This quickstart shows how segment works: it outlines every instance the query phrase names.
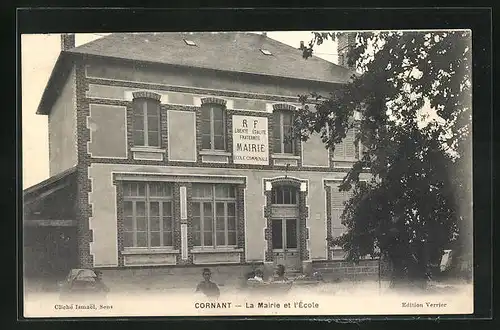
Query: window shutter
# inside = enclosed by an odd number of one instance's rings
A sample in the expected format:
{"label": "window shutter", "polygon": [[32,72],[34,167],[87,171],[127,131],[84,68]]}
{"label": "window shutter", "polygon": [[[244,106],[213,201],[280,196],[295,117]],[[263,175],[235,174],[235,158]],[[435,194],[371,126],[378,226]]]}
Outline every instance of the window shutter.
{"label": "window shutter", "polygon": [[356,155],[356,148],[354,143],[355,139],[355,135],[356,133],[354,129],[352,129],[347,132],[346,137],[343,142],[344,143],[345,153],[345,157],[349,159],[357,158]]}
{"label": "window shutter", "polygon": [[331,219],[332,223],[332,236],[338,236],[346,230],[345,226],[341,224],[341,216],[345,208],[344,202],[350,199],[352,195],[352,191],[344,192],[339,191],[338,185],[336,185],[331,187],[331,199],[330,204],[331,202],[332,215]]}
{"label": "window shutter", "polygon": [[341,143],[335,145],[335,148],[333,154],[334,159],[342,159],[346,156],[344,156],[345,152],[344,149],[344,145],[341,141]]}
{"label": "window shutter", "polygon": [[337,208],[342,208],[344,207],[343,203],[345,199],[344,197],[344,193],[339,191],[338,190],[338,186],[335,186],[331,188],[331,203],[332,209]]}
{"label": "window shutter", "polygon": [[332,234],[335,238],[335,236],[340,236],[344,230],[343,226],[344,227],[341,223],[341,219],[340,219],[343,212],[343,208],[332,208],[332,216],[331,220],[332,230]]}

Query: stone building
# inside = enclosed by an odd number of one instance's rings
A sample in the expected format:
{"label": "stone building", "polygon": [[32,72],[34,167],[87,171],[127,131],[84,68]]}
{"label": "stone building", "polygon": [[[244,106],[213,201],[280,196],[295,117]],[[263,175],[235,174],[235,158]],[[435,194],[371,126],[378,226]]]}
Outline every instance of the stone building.
{"label": "stone building", "polygon": [[306,142],[288,138],[294,112],[300,109],[298,95],[312,92],[329,93],[348,81],[351,74],[349,69],[315,57],[305,60],[300,50],[259,34],[247,33],[118,33],[76,47],[73,34],[62,35],[62,49],[42,97],[37,113],[49,117],[50,179],[25,190],[25,258],[27,269],[35,273],[42,268],[51,273],[74,267],[93,267],[116,272],[134,269],[181,271],[209,266],[228,273],[239,271],[251,264],[260,264],[267,268],[276,263],[284,264],[289,271],[302,271],[320,263],[342,261],[342,250],[328,248],[327,235],[338,236],[345,230],[339,219],[346,195],[336,189],[348,168],[359,156],[359,147],[355,145],[353,130],[331,153],[316,135]]}

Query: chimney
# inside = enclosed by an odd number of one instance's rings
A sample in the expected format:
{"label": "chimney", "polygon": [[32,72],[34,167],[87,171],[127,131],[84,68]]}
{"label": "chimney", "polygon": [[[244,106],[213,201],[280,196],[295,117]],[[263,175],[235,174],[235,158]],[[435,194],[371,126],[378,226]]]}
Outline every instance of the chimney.
{"label": "chimney", "polygon": [[66,51],[75,47],[75,34],[73,33],[64,33],[66,34],[61,34],[61,51]]}
{"label": "chimney", "polygon": [[345,67],[352,68],[353,68],[353,66],[349,66],[348,61],[348,54],[351,49],[355,46],[355,41],[356,33],[354,32],[342,32],[338,38],[338,64]]}
{"label": "chimney", "polygon": [[300,41],[300,45],[299,49],[302,50],[305,48],[304,41]]}

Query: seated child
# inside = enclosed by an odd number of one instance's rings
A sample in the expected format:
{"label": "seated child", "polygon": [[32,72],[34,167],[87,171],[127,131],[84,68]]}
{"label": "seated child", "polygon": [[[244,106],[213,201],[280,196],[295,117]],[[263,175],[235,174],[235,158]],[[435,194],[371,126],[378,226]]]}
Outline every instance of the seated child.
{"label": "seated child", "polygon": [[102,272],[98,270],[95,271],[96,276],[95,283],[94,285],[96,290],[100,291],[101,292],[109,292],[109,288],[106,286],[102,280]]}
{"label": "seated child", "polygon": [[248,279],[248,281],[257,282],[263,282],[263,274],[262,270],[258,269],[254,271],[254,277]]}
{"label": "seated child", "polygon": [[289,280],[285,277],[285,269],[284,265],[278,264],[275,269],[275,272],[273,277],[273,281],[278,282],[285,282]]}

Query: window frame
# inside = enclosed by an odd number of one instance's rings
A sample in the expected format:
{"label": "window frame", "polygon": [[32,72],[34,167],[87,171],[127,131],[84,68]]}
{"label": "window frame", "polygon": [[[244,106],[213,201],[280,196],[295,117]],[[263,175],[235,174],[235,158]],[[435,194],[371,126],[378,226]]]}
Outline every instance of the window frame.
{"label": "window frame", "polygon": [[[299,188],[293,185],[286,184],[282,184],[280,185],[276,185],[272,187],[271,192],[271,205],[284,206],[298,206],[299,202]],[[291,203],[284,203],[285,201],[285,193],[284,188],[289,189],[289,196]],[[282,199],[283,203],[276,203],[279,199],[277,194],[279,189],[280,193],[281,191]],[[294,202],[291,201],[296,201]]]}
{"label": "window frame", "polygon": [[[122,235],[124,239],[123,244],[124,251],[133,250],[140,250],[149,251],[153,250],[166,249],[170,250],[174,248],[175,244],[175,228],[174,205],[174,198],[173,185],[167,182],[124,181],[122,184],[123,197],[121,202],[123,223],[122,230]],[[144,203],[144,209],[147,228],[146,227],[147,246],[138,246],[137,241],[137,233],[142,231],[137,231],[137,205],[138,201]],[[152,195],[151,188],[154,185],[164,185],[168,190],[168,194],[163,196],[157,195]],[[126,219],[128,216],[126,212],[126,203],[132,203],[132,230],[126,230]],[[138,195],[126,195],[126,186],[136,184]],[[152,233],[159,233],[160,245],[152,245]],[[158,215],[151,215],[151,203],[158,203]],[[125,237],[126,233],[132,233],[132,246],[126,245]],[[152,230],[152,217],[157,217],[159,222],[158,225],[158,230]],[[164,204],[169,202],[170,214],[164,215]],[[164,241],[165,234],[170,234],[171,245],[166,245]],[[164,223],[166,219],[170,221],[170,230],[165,230]],[[140,196],[140,187],[143,186],[144,194]]]}
{"label": "window frame", "polygon": [[[161,148],[161,113],[160,102],[149,98],[140,97],[138,98],[134,98],[132,102],[133,121],[132,126],[132,137],[133,145],[137,147],[154,148]],[[150,145],[149,140],[149,134],[150,132],[148,124],[149,124],[149,117],[153,117],[149,113],[150,110],[148,106],[149,102],[154,103],[157,110],[158,131],[157,134],[158,141],[158,145]],[[135,121],[137,116],[141,116],[143,122],[142,129],[142,133],[143,145],[136,144],[136,135],[138,131],[135,126],[136,125]],[[140,104],[142,109],[142,114],[139,115],[136,111],[136,104]]]}
{"label": "window frame", "polygon": [[[291,148],[291,152],[285,152],[285,139],[284,120],[283,120],[286,115],[290,115],[291,119],[292,125],[290,125],[291,130],[293,130],[293,124],[295,115],[294,115],[293,111],[287,110],[277,110],[272,113],[274,114],[278,114],[280,119],[279,120],[279,126],[276,123],[274,119],[273,136],[273,153],[276,154],[291,155],[296,156],[298,148],[297,143],[297,139],[293,136],[290,142]],[[276,151],[276,144],[275,129],[279,127],[279,151]]]}
{"label": "window frame", "polygon": [[[199,216],[192,216],[193,226],[196,218],[199,218],[199,230],[193,230],[193,234],[199,232],[200,238],[200,245],[196,244],[194,237],[193,240],[193,247],[198,249],[211,248],[215,249],[236,248],[238,245],[238,204],[237,187],[232,184],[220,183],[193,183],[193,191],[197,185],[206,187],[210,185],[211,196],[197,196],[193,193],[191,200],[192,209],[199,208]],[[224,244],[222,245],[217,244],[217,232],[221,232],[217,228],[217,206],[221,202],[224,206]],[[204,208],[206,203],[210,203],[211,207],[211,236],[212,244],[210,245],[205,244],[205,239],[204,234],[210,231],[205,230],[205,225]],[[216,192],[217,186],[225,186],[232,190],[234,197],[217,197]],[[234,204],[234,216],[228,216],[229,204]],[[229,244],[229,231],[234,233],[235,240],[234,244]],[[229,221],[230,217],[234,217],[234,229],[229,229]]]}
{"label": "window frame", "polygon": [[[201,105],[200,109],[201,109],[200,117],[201,125],[201,149],[206,151],[223,152],[227,150],[227,136],[226,127],[227,121],[226,108],[222,105],[217,104],[213,103],[206,103]],[[215,120],[214,111],[215,109],[220,110],[222,114],[222,133],[223,147],[220,149],[215,147],[215,136],[216,138],[215,129]],[[204,124],[205,126],[204,116],[203,112],[209,110],[210,134],[210,148],[205,148],[203,144],[204,144],[204,138],[207,134],[204,131]]]}

